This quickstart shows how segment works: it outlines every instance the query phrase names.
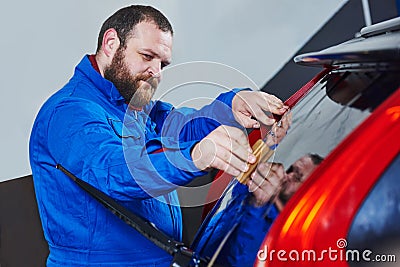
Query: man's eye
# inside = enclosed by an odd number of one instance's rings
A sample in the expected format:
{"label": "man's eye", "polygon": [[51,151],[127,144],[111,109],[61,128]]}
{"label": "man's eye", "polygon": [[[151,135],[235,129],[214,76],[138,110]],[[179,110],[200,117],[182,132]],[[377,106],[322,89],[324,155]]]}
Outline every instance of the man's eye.
{"label": "man's eye", "polygon": [[303,175],[299,173],[296,173],[295,178],[296,181],[298,182],[302,182],[303,180]]}
{"label": "man's eye", "polygon": [[145,58],[144,59],[149,61],[153,59],[153,56],[152,56],[148,54],[143,54],[141,55]]}

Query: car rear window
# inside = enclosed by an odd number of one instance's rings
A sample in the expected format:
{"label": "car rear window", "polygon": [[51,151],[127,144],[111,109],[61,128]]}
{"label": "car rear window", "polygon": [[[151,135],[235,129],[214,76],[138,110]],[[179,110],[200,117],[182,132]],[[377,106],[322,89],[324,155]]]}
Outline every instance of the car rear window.
{"label": "car rear window", "polygon": [[288,166],[301,156],[308,153],[316,153],[324,157],[331,151],[356,127],[386,98],[399,87],[399,71],[376,71],[361,69],[362,70],[340,71],[333,71],[327,75],[318,83],[314,87],[293,109],[293,123],[286,136],[279,146],[275,154],[274,161],[281,162],[286,166]]}

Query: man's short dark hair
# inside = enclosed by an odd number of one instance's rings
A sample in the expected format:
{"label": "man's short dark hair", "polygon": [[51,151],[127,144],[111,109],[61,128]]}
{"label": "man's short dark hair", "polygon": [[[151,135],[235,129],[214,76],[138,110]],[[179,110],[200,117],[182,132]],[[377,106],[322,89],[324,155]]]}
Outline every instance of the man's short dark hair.
{"label": "man's short dark hair", "polygon": [[173,30],[171,25],[167,18],[158,10],[150,6],[136,5],[130,5],[132,6],[125,7],[118,10],[105,21],[102,26],[98,37],[97,52],[100,50],[102,43],[104,34],[108,29],[113,28],[115,29],[117,33],[120,40],[121,47],[125,47],[126,41],[130,36],[134,27],[139,23],[144,21],[153,23],[158,26],[159,29],[165,32],[169,32],[173,35]]}
{"label": "man's short dark hair", "polygon": [[310,158],[314,164],[315,165],[319,165],[324,159],[324,158],[317,154],[312,153],[308,153],[310,154],[307,154]]}

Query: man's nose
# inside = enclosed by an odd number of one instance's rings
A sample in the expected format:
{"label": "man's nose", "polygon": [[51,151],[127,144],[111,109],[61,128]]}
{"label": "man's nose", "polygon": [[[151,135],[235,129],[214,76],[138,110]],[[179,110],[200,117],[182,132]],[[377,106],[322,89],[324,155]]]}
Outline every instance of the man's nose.
{"label": "man's nose", "polygon": [[285,173],[285,178],[284,176],[285,182],[290,182],[294,180],[295,178],[295,176],[293,172],[289,172],[291,173]]}
{"label": "man's nose", "polygon": [[150,63],[150,64],[148,68],[148,72],[152,77],[157,79],[159,82],[161,79],[161,62],[154,60]]}

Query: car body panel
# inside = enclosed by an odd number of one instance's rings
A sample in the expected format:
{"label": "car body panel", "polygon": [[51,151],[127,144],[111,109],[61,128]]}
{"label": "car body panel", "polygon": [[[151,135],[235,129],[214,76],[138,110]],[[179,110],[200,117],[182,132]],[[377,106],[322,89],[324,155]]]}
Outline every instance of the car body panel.
{"label": "car body panel", "polygon": [[[261,246],[255,266],[324,266],[349,266],[349,264],[366,264],[349,258],[348,252],[353,253],[348,245],[348,239],[357,234],[364,234],[368,231],[351,231],[360,210],[387,169],[398,161],[400,153],[400,80],[399,70],[400,62],[400,18],[362,30],[358,37],[345,43],[316,52],[296,56],[295,61],[300,64],[309,66],[328,67],[332,70],[327,76],[339,82],[333,86],[347,90],[351,89],[346,82],[340,81],[341,77],[334,77],[338,73],[353,73],[357,78],[370,73],[378,73],[377,78],[354,94],[365,94],[370,104],[365,106],[352,100],[347,102],[347,106],[362,109],[369,109],[373,112],[331,151],[287,204],[274,223]],[[393,218],[377,218],[373,210],[366,211],[370,216],[363,216],[371,221],[367,225],[373,225],[376,221],[396,219],[400,211],[391,212]],[[333,94],[330,97],[339,103],[344,99]],[[388,236],[391,235],[383,229],[383,233],[373,233]],[[361,87],[365,83],[352,79]]]}
{"label": "car body panel", "polygon": [[[293,197],[275,222],[261,247],[277,251],[282,250],[289,252],[293,250],[300,252],[307,250],[323,251],[331,248],[339,250],[337,242],[346,238],[352,219],[368,193],[381,175],[400,151],[400,143],[397,139],[400,135],[400,89],[396,92],[365,121],[344,140],[323,162],[313,173],[306,182]],[[347,262],[338,260],[333,261],[328,256],[318,261],[297,261],[295,266],[348,266]],[[259,261],[254,266],[288,266],[288,261],[273,260]]]}

